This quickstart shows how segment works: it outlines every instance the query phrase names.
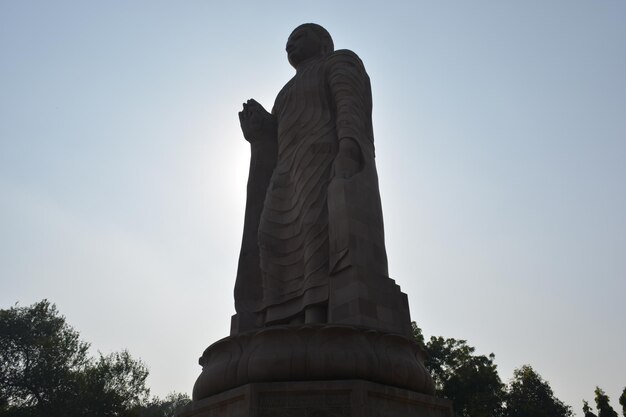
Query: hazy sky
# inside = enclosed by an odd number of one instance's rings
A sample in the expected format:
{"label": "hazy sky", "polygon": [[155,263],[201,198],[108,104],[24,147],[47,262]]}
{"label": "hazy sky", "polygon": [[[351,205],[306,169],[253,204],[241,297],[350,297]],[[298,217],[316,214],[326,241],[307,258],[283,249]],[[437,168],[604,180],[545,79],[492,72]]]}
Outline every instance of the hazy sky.
{"label": "hazy sky", "polygon": [[626,377],[626,1],[394,1],[289,2],[53,1],[0,1],[0,308],[50,299],[96,351],[105,353],[126,348],[149,366],[152,392],[161,396],[172,390],[189,393],[200,370],[196,360],[209,344],[228,335],[233,306],[232,294],[242,229],[249,147],[240,133],[237,115],[242,102],[252,96],[270,109],[276,94],[293,74],[283,49],[288,35],[299,23],[316,22],[330,30],[337,48],[353,49],[363,60],[372,81],[376,151],[391,275],[409,296],[412,317],[427,334],[466,339],[481,355],[494,352],[502,380],[509,381],[514,368],[529,363],[550,383],[557,396],[581,414],[582,398],[592,401],[596,384],[607,390],[615,408]]}

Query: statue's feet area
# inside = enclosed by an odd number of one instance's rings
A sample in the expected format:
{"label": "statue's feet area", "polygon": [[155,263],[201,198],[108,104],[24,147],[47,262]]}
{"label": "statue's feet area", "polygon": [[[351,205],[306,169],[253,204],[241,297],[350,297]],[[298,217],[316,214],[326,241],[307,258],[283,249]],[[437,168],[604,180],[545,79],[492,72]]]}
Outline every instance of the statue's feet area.
{"label": "statue's feet area", "polygon": [[431,395],[434,391],[432,379],[424,367],[420,348],[414,341],[403,336],[358,327],[342,325],[315,325],[296,325],[274,326],[255,331],[239,334],[222,339],[207,348],[200,359],[203,369],[194,386],[192,398],[196,401],[227,390],[250,383],[290,381],[323,381],[361,379]]}

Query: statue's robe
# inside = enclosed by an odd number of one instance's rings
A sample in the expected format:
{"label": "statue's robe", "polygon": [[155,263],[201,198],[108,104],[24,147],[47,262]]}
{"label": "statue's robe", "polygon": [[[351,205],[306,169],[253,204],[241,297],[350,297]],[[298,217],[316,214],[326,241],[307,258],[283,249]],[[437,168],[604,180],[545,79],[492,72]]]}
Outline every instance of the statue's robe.
{"label": "statue's robe", "polygon": [[[245,307],[261,315],[264,324],[284,322],[303,312],[307,306],[329,302],[329,281],[335,273],[350,267],[359,267],[382,276],[388,276],[380,199],[374,157],[373,131],[371,118],[372,104],[369,78],[360,59],[352,51],[340,50],[304,65],[277,95],[273,111],[277,121],[277,159],[266,193],[258,228],[260,275],[260,288],[248,288],[247,293],[262,296],[251,303],[249,299]],[[349,178],[339,178],[334,175],[333,164],[338,154],[340,140],[352,138],[360,147],[361,161],[359,172]]]}

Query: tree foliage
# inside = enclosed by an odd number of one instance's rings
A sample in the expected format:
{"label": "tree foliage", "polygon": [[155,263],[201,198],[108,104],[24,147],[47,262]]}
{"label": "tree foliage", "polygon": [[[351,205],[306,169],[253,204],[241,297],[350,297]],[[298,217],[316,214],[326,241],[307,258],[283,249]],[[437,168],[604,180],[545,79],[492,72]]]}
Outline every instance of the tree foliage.
{"label": "tree foliage", "polygon": [[126,350],[105,356],[101,354],[98,359],[93,361],[81,371],[79,387],[81,394],[72,407],[81,411],[81,415],[90,416],[138,416],[138,411],[149,398],[149,390],[145,385],[145,381],[148,375],[148,370],[143,363],[132,358],[128,352]]}
{"label": "tree foliage", "polygon": [[[611,407],[609,398],[604,391],[600,388],[596,386],[596,389],[594,390],[596,406],[598,412],[597,416],[591,410],[587,401],[583,400],[583,410],[585,417],[618,417],[618,413]],[[624,388],[619,400],[620,405],[622,406],[622,410],[624,417],[626,417],[626,388]]]}
{"label": "tree foliage", "polygon": [[583,407],[584,417],[597,417],[597,415],[592,412],[591,409],[591,408],[586,400],[583,400]]}
{"label": "tree foliage", "polygon": [[60,316],[55,306],[45,300],[28,307],[14,307],[7,310],[0,310],[0,401],[6,410],[28,410],[33,416],[48,410],[48,415],[53,417],[61,404],[67,404],[74,399],[81,372],[89,363],[87,352],[89,345],[81,341],[77,332],[65,323],[64,317]]}
{"label": "tree foliage", "polygon": [[[455,417],[572,417],[571,408],[563,403],[555,397],[548,383],[541,378],[528,364],[514,371],[513,379],[507,386],[502,383],[498,374],[493,353],[488,356],[475,354],[475,348],[469,345],[466,341],[440,337],[431,337],[427,343],[420,328],[413,322],[413,334],[416,341],[425,351],[427,357],[425,365],[432,375],[438,395],[452,400]],[[592,413],[584,417],[597,417]]]}
{"label": "tree foliage", "polygon": [[598,411],[598,417],[619,417],[616,411],[611,407],[609,398],[601,388],[596,387],[595,392],[594,390],[595,396],[596,407]]}
{"label": "tree foliage", "polygon": [[[172,394],[162,401],[158,399],[149,400],[149,390],[145,385],[149,370],[141,361],[133,359],[126,350],[92,358],[88,356],[89,344],[80,340],[79,333],[66,323],[65,319],[50,302],[44,300],[27,307],[16,306],[0,311],[0,417],[7,417],[150,417],[168,417],[173,415],[173,409],[184,402],[187,397],[181,394]],[[154,414],[146,414],[150,408]]]}
{"label": "tree foliage", "polygon": [[140,413],[140,417],[174,417],[176,410],[181,407],[190,403],[191,401],[188,395],[180,393],[170,393],[162,400],[158,398],[155,398],[149,402],[146,406],[144,406]]}
{"label": "tree foliage", "polygon": [[466,341],[432,336],[429,341],[425,344],[420,328],[414,324],[413,328],[416,341],[426,349],[427,358],[425,365],[433,377],[437,394],[453,401],[454,413],[459,417],[494,417],[503,416],[504,409],[503,404],[505,397],[505,386],[500,380],[494,360],[495,356],[492,353],[489,357],[475,354],[475,348],[468,345]]}
{"label": "tree foliage", "polygon": [[507,417],[567,417],[572,416],[571,408],[563,403],[555,397],[547,381],[543,380],[539,374],[529,365],[525,365],[514,371],[514,375],[509,387],[507,398]]}

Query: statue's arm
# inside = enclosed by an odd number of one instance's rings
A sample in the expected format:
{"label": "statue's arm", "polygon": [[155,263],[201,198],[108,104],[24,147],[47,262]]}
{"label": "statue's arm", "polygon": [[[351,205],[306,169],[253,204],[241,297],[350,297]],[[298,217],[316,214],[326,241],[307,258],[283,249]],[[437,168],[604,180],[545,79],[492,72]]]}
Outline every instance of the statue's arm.
{"label": "statue's arm", "polygon": [[336,127],[339,144],[339,151],[334,165],[335,177],[348,178],[361,170],[363,165],[364,153],[373,153],[373,137],[371,117],[372,105],[370,81],[362,63],[356,54],[347,50],[340,50],[335,52],[328,58],[327,71],[328,83],[332,97],[336,116]]}
{"label": "statue's arm", "polygon": [[251,145],[251,153],[244,223],[244,228],[235,287],[235,305],[238,313],[254,311],[255,303],[262,298],[261,275],[259,265],[258,230],[260,218],[267,189],[276,164],[277,152],[277,138],[275,117],[264,109],[260,104],[253,100],[249,100],[239,114],[243,134],[245,138]]}
{"label": "statue's arm", "polygon": [[[252,99],[243,104],[243,109],[239,114],[241,126],[244,137],[251,145],[251,155],[249,176],[248,183],[248,202],[251,202],[250,196],[255,197],[260,193],[264,197],[271,176],[276,164],[277,152],[277,124],[275,116],[265,110],[259,103]],[[257,204],[257,199],[253,198],[253,202]],[[261,208],[263,203],[263,198],[260,202]]]}
{"label": "statue's arm", "polygon": [[[339,150],[333,165],[334,173],[328,188],[329,246],[329,267],[331,275],[351,266],[361,265],[370,270],[379,272],[383,275],[387,274],[382,217],[374,159],[374,148],[371,115],[372,107],[370,82],[360,59],[352,51],[336,51],[327,58],[326,77],[336,119],[336,128]],[[367,224],[363,223],[363,219],[367,219]]]}

